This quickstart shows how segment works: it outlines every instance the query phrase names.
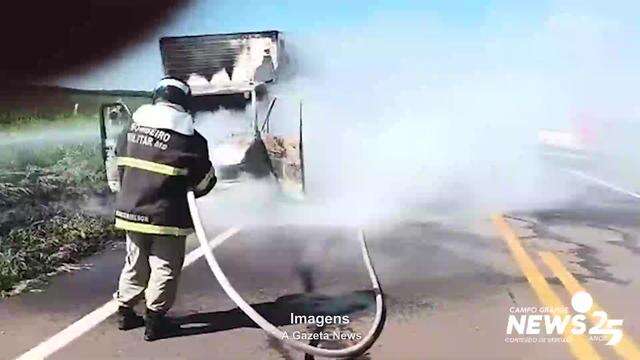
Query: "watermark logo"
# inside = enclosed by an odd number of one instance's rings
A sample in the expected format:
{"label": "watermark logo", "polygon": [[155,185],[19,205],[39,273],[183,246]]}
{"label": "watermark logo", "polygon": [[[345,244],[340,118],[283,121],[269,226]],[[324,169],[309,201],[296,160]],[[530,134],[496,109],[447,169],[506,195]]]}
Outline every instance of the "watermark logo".
{"label": "watermark logo", "polygon": [[298,315],[290,312],[290,325],[307,325],[306,330],[296,330],[291,332],[283,331],[280,339],[287,340],[291,339],[301,341],[326,341],[335,342],[346,341],[348,342],[359,341],[363,338],[363,334],[352,329],[348,326],[351,322],[349,315]]}
{"label": "watermark logo", "polygon": [[[605,311],[599,310],[591,311],[593,304],[593,299],[587,291],[579,291],[573,295],[571,300],[572,312],[566,307],[553,308],[549,307],[510,307],[507,324],[505,341],[514,343],[521,342],[565,342],[561,335],[569,333],[575,335],[589,334],[590,341],[607,341],[606,344],[612,346],[617,344],[621,341],[623,334],[622,329],[623,319],[610,319]],[[588,328],[587,319],[589,313],[594,326]],[[547,335],[542,338],[538,335]]]}

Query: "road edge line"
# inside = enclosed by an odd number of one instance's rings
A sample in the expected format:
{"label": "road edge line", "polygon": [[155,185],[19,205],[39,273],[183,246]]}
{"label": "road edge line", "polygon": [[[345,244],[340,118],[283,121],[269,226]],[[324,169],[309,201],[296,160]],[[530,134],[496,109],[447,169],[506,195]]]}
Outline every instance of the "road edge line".
{"label": "road edge line", "polygon": [[[91,330],[116,312],[118,307],[115,300],[110,300],[57,333],[21,355],[14,360],[38,360],[47,358]],[[210,242],[211,248],[215,248],[240,231],[240,227],[231,227],[214,238]],[[204,255],[199,246],[184,257],[183,269],[191,265],[198,259]]]}
{"label": "road edge line", "polygon": [[567,172],[583,179],[588,180],[615,192],[633,197],[633,198],[640,199],[640,194],[636,193],[637,192],[630,191],[611,183],[588,174],[578,170],[568,169],[563,170]]}

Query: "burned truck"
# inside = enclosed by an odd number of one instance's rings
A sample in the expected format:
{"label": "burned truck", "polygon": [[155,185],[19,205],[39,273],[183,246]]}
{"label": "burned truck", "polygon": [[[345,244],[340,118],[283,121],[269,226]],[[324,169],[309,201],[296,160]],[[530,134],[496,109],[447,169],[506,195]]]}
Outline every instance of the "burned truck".
{"label": "burned truck", "polygon": [[[164,74],[183,80],[190,85],[193,97],[191,109],[197,119],[205,118],[197,115],[208,112],[229,111],[239,113],[243,116],[234,116],[235,121],[247,121],[240,126],[235,126],[220,138],[210,139],[212,152],[211,156],[220,182],[230,184],[252,178],[275,178],[285,191],[295,193],[304,193],[304,163],[302,137],[302,103],[296,98],[297,111],[295,119],[285,119],[291,123],[295,123],[297,128],[294,134],[276,134],[272,132],[271,117],[279,105],[286,101],[291,105],[292,99],[271,94],[270,87],[278,81],[280,75],[290,61],[285,51],[283,34],[277,31],[254,32],[170,37],[162,37],[159,42]],[[115,140],[121,128],[131,120],[131,110],[124,104],[119,102],[102,105],[100,121],[104,159],[109,180],[117,170],[115,163]],[[196,123],[196,127],[207,125]]]}

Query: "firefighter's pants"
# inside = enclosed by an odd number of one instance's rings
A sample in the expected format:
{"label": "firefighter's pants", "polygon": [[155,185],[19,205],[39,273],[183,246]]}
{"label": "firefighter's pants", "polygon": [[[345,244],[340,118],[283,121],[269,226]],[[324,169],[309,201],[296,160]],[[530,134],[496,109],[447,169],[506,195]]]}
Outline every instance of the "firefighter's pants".
{"label": "firefighter's pants", "polygon": [[180,236],[157,235],[131,232],[127,232],[126,239],[126,257],[124,266],[119,279],[118,289],[114,296],[119,306],[132,308],[144,295],[147,309],[157,312],[164,313],[170,309],[175,301],[178,283],[185,254],[185,245],[186,237]]}

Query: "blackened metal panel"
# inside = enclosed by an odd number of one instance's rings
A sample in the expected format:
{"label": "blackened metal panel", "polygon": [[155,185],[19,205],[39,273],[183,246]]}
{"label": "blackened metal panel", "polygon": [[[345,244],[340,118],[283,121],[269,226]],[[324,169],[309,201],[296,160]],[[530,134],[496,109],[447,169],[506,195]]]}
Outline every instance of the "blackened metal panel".
{"label": "blackened metal panel", "polygon": [[[254,32],[173,37],[164,37],[160,39],[160,48],[165,75],[176,77],[187,81],[194,73],[208,80],[224,69],[230,79],[231,78],[240,56],[252,50],[246,48],[252,43],[251,39],[269,38],[277,47],[279,35],[279,31],[265,31],[261,32]],[[268,52],[262,55],[269,56]]]}

